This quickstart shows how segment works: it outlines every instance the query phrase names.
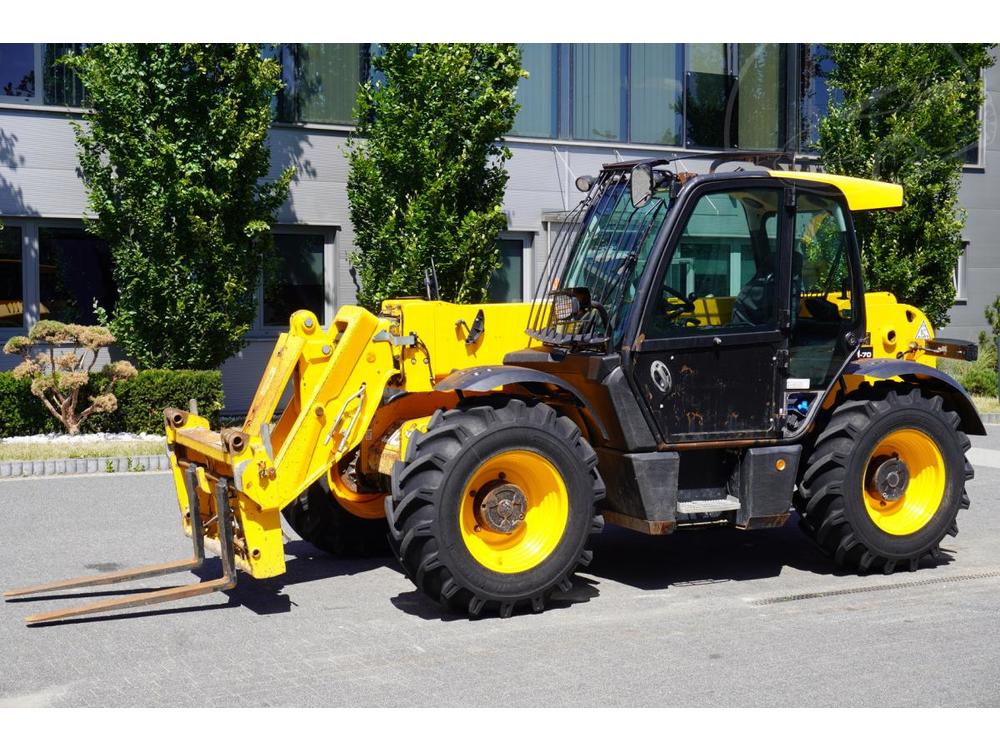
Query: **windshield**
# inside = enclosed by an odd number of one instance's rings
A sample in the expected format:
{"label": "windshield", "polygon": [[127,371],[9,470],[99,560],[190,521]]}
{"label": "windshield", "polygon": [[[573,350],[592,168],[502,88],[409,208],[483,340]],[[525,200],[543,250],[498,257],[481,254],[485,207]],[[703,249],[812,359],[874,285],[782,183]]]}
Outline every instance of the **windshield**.
{"label": "windshield", "polygon": [[604,172],[577,211],[577,219],[571,214],[561,226],[553,245],[536,304],[548,302],[562,290],[585,290],[590,305],[596,313],[583,310],[577,319],[556,321],[548,305],[543,312],[532,314],[532,335],[548,343],[617,343],[635,295],[637,285],[667,212],[669,197],[668,189],[657,189],[646,203],[637,209],[632,203],[629,186],[630,173],[626,171]]}

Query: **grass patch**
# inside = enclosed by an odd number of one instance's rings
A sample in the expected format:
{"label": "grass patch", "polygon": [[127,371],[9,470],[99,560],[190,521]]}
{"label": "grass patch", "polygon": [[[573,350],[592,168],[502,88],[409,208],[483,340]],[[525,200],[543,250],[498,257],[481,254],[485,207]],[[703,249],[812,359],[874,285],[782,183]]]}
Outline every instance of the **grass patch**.
{"label": "grass patch", "polygon": [[972,395],[972,399],[977,409],[981,413],[1000,413],[1000,400],[995,396],[990,396]]}
{"label": "grass patch", "polygon": [[119,457],[159,455],[165,448],[165,441],[95,441],[90,442],[56,443],[12,443],[0,442],[0,461],[21,461],[72,458]]}

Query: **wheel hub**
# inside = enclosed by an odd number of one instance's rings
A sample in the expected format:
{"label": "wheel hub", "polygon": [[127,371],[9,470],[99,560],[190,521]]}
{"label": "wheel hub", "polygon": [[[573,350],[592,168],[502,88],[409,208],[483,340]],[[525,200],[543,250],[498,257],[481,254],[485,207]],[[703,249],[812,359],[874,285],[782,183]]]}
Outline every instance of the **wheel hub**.
{"label": "wheel hub", "polygon": [[527,499],[519,487],[500,479],[485,485],[478,494],[475,507],[477,519],[481,525],[494,532],[505,534],[512,534],[524,520],[527,507]]}
{"label": "wheel hub", "polygon": [[870,486],[872,491],[886,501],[895,501],[904,495],[910,480],[909,470],[906,463],[895,456],[887,457],[878,464],[871,473]]}

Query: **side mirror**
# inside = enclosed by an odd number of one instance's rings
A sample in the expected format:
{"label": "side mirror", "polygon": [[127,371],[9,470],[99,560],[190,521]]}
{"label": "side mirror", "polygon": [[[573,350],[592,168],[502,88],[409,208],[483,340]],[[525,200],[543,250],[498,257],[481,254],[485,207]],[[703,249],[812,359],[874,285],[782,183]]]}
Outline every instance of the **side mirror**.
{"label": "side mirror", "polygon": [[638,164],[631,170],[630,185],[631,200],[633,207],[638,208],[643,206],[649,201],[652,196],[653,190],[653,180],[652,167],[648,164]]}

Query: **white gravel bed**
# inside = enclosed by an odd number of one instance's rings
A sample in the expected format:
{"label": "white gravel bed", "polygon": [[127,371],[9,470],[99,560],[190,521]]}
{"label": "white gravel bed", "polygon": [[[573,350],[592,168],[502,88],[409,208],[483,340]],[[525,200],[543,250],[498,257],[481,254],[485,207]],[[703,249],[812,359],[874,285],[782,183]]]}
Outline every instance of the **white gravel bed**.
{"label": "white gravel bed", "polygon": [[162,434],[138,433],[100,433],[95,433],[72,435],[57,433],[41,434],[26,436],[17,436],[5,438],[0,438],[0,443],[7,444],[57,444],[94,443],[118,441],[147,441],[151,443],[163,442],[166,437]]}

